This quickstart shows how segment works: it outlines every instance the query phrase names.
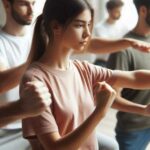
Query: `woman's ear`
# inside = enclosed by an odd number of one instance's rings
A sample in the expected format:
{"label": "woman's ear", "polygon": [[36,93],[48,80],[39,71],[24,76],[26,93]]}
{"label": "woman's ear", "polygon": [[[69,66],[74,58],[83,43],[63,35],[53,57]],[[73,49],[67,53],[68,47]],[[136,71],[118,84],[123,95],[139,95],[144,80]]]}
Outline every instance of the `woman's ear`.
{"label": "woman's ear", "polygon": [[62,27],[57,21],[53,21],[51,24],[51,28],[53,31],[55,37],[59,36],[62,32]]}

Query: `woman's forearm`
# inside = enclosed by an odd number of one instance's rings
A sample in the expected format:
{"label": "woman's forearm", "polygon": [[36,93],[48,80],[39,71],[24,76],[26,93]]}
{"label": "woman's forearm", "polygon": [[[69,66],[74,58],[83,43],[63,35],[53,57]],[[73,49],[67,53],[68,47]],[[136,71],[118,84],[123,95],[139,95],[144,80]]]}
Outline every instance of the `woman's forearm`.
{"label": "woman's forearm", "polygon": [[102,119],[104,117],[111,106],[115,98],[116,94],[116,92],[108,84],[104,83],[97,83],[95,86],[95,105],[96,105],[95,109],[87,119],[84,120],[82,124],[71,132],[66,135],[62,137],[61,138],[58,132],[54,133],[56,134],[50,133],[52,134],[47,134],[39,135],[38,137],[43,146],[44,146],[45,150],[54,150],[52,149],[59,150],[77,150],[87,139],[94,130],[97,125]]}
{"label": "woman's forearm", "polygon": [[[49,135],[48,134],[44,135],[40,135],[38,137],[43,146],[45,150],[54,150],[52,149],[59,150],[76,150],[86,141],[88,137],[94,130],[97,125],[103,117],[104,116],[100,114],[99,110],[95,110],[80,126],[73,131],[66,135],[58,139],[54,142],[53,143],[48,140],[49,139]],[[43,137],[44,136],[44,139]]]}

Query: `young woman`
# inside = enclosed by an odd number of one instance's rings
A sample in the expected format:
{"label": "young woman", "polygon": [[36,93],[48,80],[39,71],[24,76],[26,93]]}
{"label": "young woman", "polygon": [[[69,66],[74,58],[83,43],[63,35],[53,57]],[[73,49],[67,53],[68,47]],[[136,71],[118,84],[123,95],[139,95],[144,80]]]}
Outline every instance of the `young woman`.
{"label": "young woman", "polygon": [[96,136],[94,131],[97,125],[103,118],[108,110],[111,106],[120,110],[127,111],[144,115],[150,116],[150,106],[141,105],[128,102],[116,95],[115,90],[111,87],[125,87],[142,89],[143,88],[150,88],[150,71],[144,71],[142,70],[130,72],[120,71],[114,71],[87,63],[89,62],[72,61],[69,59],[71,54],[74,52],[79,52],[84,50],[90,42],[93,19],[93,10],[90,5],[86,0],[47,0],[44,7],[43,14],[38,19],[35,27],[35,31],[33,40],[32,49],[37,52],[35,59],[38,61],[31,65],[25,74],[22,80],[20,90],[21,96],[23,93],[23,89],[27,87],[25,84],[27,81],[38,80],[43,82],[48,88],[51,95],[51,104],[49,108],[39,116],[25,119],[23,121],[23,127],[24,137],[28,139],[32,146],[33,150],[86,150],[97,150],[98,148]]}

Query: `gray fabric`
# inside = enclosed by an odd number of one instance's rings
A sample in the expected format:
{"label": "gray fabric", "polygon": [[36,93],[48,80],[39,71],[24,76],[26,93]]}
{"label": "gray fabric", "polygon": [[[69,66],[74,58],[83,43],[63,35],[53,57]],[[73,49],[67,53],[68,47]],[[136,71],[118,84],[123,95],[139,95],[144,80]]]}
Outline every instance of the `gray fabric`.
{"label": "gray fabric", "polygon": [[[129,48],[125,50],[120,52],[115,53],[110,55],[107,65],[108,68],[114,69],[131,71],[132,70],[145,69],[150,70],[150,54],[141,52],[132,48]],[[118,130],[129,131],[133,131],[139,129],[145,129],[150,127],[150,118],[134,114],[126,113],[122,112],[118,112],[117,115],[117,125],[116,129]],[[140,90],[124,89],[122,92],[122,96],[127,99],[137,103],[143,104],[147,104],[150,103],[150,90]],[[133,38],[145,41],[150,42],[150,37],[144,37],[136,34],[132,32],[131,32],[125,36],[128,37]]]}
{"label": "gray fabric", "polygon": [[2,130],[1,128],[0,133],[0,150],[30,150],[30,145],[28,141],[22,138],[22,131],[18,129],[19,130],[12,130],[10,131],[6,130]]}

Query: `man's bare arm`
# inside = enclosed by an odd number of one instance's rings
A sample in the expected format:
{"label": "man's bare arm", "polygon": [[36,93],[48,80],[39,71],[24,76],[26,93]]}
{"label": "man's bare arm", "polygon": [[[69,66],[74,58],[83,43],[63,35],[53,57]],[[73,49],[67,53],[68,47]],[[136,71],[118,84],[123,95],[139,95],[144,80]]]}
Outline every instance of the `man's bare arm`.
{"label": "man's bare arm", "polygon": [[3,104],[0,105],[0,127],[4,126],[14,121],[28,117],[39,115],[41,113],[46,109],[47,109],[51,102],[50,95],[48,90],[41,82],[37,81],[33,81],[26,84],[28,84],[26,89],[24,90],[24,94],[22,94],[21,100],[20,100],[13,102],[7,102]]}

